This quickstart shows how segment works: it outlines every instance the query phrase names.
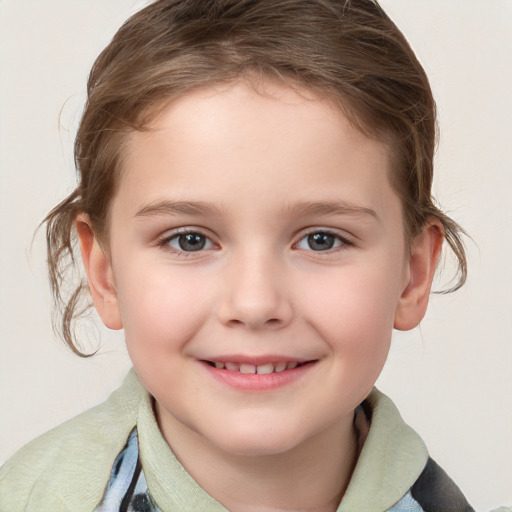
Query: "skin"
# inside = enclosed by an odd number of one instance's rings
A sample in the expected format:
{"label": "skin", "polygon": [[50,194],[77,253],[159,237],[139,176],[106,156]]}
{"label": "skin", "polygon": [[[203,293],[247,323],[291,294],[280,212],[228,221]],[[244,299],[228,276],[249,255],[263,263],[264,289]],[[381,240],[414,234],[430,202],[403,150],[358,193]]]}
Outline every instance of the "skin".
{"label": "skin", "polygon": [[[125,329],[126,343],[137,374],[155,400],[156,415],[162,434],[187,470],[203,488],[232,511],[335,510],[349,482],[356,459],[357,436],[353,424],[353,410],[369,394],[387,358],[393,327],[407,330],[417,325],[425,313],[431,283],[442,242],[442,228],[433,221],[408,245],[404,238],[401,203],[390,184],[388,147],[362,134],[327,100],[305,90],[300,93],[268,81],[263,94],[241,80],[231,85],[195,90],[170,103],[155,120],[150,131],[131,133],[120,187],[111,204],[108,251],[98,243],[85,213],[76,218],[83,256],[95,305],[107,328]],[[306,369],[282,386],[259,389],[238,389],[212,376],[216,372],[203,361],[221,361],[227,358],[259,362],[276,359],[310,362]],[[191,234],[199,250],[190,250],[183,233]],[[314,245],[313,233],[321,243]]]}

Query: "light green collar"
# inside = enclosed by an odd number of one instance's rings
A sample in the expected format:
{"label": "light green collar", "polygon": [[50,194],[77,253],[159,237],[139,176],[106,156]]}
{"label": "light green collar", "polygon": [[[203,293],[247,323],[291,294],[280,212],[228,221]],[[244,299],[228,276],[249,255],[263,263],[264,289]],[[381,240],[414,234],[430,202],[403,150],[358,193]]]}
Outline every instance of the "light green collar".
{"label": "light green collar", "polygon": [[396,407],[390,399],[374,388],[366,400],[372,411],[371,427],[347,490],[337,512],[375,512],[386,511],[402,498],[417,480],[426,465],[428,458],[428,452],[424,443],[417,433],[403,421]]}
{"label": "light green collar", "polygon": [[[423,442],[416,432],[404,423],[392,401],[376,389],[366,398],[372,412],[371,427],[345,495],[337,510],[339,512],[375,512],[386,511],[404,496],[420,475],[428,459],[428,452]],[[137,424],[142,462],[149,490],[159,507],[166,512],[176,511],[183,512],[227,512],[226,508],[205,492],[192,478],[175,457],[158,429],[155,418],[150,397],[146,394],[145,399],[141,400]]]}

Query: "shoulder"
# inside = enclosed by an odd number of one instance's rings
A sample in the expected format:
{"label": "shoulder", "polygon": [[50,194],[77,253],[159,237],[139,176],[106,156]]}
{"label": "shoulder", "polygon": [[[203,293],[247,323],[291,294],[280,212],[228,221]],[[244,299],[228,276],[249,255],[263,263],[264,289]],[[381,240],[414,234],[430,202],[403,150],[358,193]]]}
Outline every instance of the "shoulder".
{"label": "shoulder", "polygon": [[26,445],[0,468],[0,510],[45,512],[46,510],[54,512],[71,510],[76,511],[93,509],[101,498],[111,470],[112,463],[123,447],[131,430],[136,423],[139,404],[145,393],[132,369],[126,378],[122,386],[111,395],[107,401],[48,432]]}

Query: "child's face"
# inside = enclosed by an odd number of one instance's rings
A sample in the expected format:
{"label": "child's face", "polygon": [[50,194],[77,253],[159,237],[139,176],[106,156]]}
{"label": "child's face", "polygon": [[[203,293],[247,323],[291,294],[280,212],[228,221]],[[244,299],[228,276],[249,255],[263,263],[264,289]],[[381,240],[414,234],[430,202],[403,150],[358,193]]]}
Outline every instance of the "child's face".
{"label": "child's face", "polygon": [[[231,453],[256,454],[280,453],[298,446],[317,435],[352,423],[352,412],[371,390],[385,362],[395,319],[410,278],[410,258],[405,244],[401,203],[390,185],[387,147],[354,129],[340,111],[306,91],[306,98],[283,86],[268,84],[262,96],[243,83],[194,91],[171,103],[155,121],[151,131],[131,135],[120,188],[112,203],[110,233],[112,275],[107,261],[103,303],[97,308],[109,327],[124,327],[128,349],[141,382],[155,398],[160,427],[168,439],[190,438]],[[298,368],[275,371],[298,364]],[[256,370],[265,374],[244,374]]]}

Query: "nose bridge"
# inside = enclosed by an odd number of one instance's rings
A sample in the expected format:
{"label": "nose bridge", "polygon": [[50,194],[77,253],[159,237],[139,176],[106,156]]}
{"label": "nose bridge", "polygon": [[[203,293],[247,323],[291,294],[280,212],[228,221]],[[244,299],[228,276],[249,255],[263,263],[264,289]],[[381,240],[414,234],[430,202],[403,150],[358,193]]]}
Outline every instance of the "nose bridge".
{"label": "nose bridge", "polygon": [[292,316],[292,307],[285,281],[285,266],[278,256],[262,245],[252,244],[252,247],[246,247],[232,256],[227,266],[224,284],[225,288],[224,300],[221,306],[221,320],[230,326],[243,325],[251,329],[266,328],[281,328],[288,324]]}

